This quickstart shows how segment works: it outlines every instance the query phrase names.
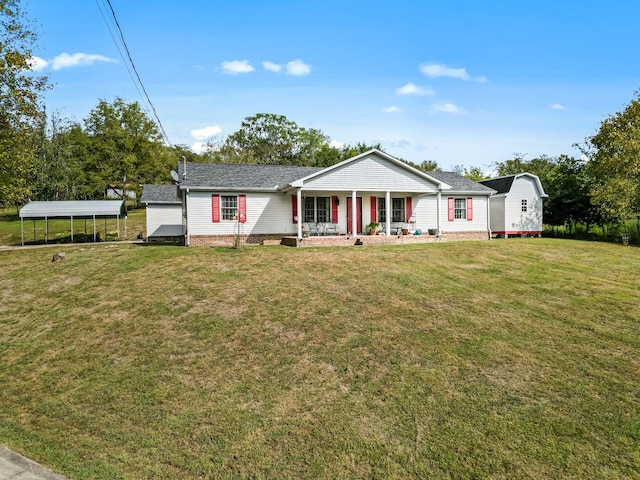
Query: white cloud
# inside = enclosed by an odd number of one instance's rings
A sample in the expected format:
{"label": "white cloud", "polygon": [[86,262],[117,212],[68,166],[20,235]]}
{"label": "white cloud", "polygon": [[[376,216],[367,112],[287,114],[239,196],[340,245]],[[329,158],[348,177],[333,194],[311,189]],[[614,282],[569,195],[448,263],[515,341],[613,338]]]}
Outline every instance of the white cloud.
{"label": "white cloud", "polygon": [[286,65],[286,74],[294,76],[303,76],[311,74],[311,65],[306,64],[300,59],[299,59],[288,62]]}
{"label": "white cloud", "polygon": [[383,112],[388,113],[395,113],[402,112],[403,110],[396,106],[390,106],[383,109]]}
{"label": "white cloud", "polygon": [[467,112],[462,108],[455,105],[451,103],[441,103],[433,105],[431,112],[434,113],[445,113],[462,115],[466,115]]}
{"label": "white cloud", "polygon": [[465,68],[452,68],[442,64],[425,64],[420,67],[420,71],[426,76],[430,78],[448,77],[468,81],[486,82],[487,78],[483,76],[477,77],[471,77]]}
{"label": "white cloud", "polygon": [[41,58],[36,56],[33,56],[27,60],[28,65],[30,66],[32,71],[38,72],[44,70],[49,64],[50,63]]}
{"label": "white cloud", "polygon": [[432,89],[419,86],[412,83],[408,83],[402,87],[397,88],[395,92],[399,95],[417,95],[421,96],[430,95],[435,95],[435,93]]}
{"label": "white cloud", "polygon": [[88,66],[98,62],[117,63],[117,60],[98,54],[75,53],[71,54],[64,52],[54,58],[51,62],[51,66],[53,70],[57,70],[79,66]]}
{"label": "white cloud", "polygon": [[280,72],[283,66],[269,61],[263,61],[262,64],[265,69],[272,72]]}
{"label": "white cloud", "polygon": [[217,135],[221,134],[222,130],[218,125],[213,126],[208,126],[198,129],[191,130],[190,134],[194,139],[199,140],[206,140]]}
{"label": "white cloud", "polygon": [[190,149],[195,153],[200,154],[205,153],[210,150],[210,146],[205,142],[196,142],[191,145]]}
{"label": "white cloud", "polygon": [[565,110],[566,108],[566,107],[560,104],[552,104],[550,107],[551,109],[556,110]]}
{"label": "white cloud", "polygon": [[332,140],[328,143],[330,147],[339,149],[344,147],[345,145],[345,143],[336,140]]}
{"label": "white cloud", "polygon": [[226,61],[221,63],[223,73],[233,75],[248,73],[252,72],[256,69],[250,64],[250,62],[246,60],[239,61],[238,59],[233,61]]}

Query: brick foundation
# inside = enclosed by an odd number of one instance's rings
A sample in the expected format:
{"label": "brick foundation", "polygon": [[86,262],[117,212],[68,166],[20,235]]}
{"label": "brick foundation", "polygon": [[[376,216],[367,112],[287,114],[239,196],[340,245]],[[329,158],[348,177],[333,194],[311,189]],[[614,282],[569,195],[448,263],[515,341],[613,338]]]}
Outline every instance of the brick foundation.
{"label": "brick foundation", "polygon": [[433,235],[407,235],[399,236],[393,235],[389,236],[381,235],[359,235],[355,237],[349,235],[337,236],[318,236],[306,237],[299,240],[294,236],[283,234],[235,235],[191,235],[189,246],[234,246],[238,238],[241,245],[282,245],[294,247],[333,246],[352,246],[357,244],[364,245],[428,243],[447,241],[478,240],[489,240],[489,231],[476,231],[474,232],[446,232],[440,237]]}
{"label": "brick foundation", "polygon": [[248,235],[191,235],[189,238],[189,246],[234,246],[236,243],[236,239],[239,239],[241,245],[262,245],[266,243],[271,245],[275,244],[279,245],[286,234],[250,234]]}

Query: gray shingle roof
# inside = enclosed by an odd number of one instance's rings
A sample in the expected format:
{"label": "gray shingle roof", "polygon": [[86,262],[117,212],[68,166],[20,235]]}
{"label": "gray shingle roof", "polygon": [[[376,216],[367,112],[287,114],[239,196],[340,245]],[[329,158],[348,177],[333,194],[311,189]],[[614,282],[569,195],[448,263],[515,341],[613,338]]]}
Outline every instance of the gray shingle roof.
{"label": "gray shingle roof", "polygon": [[454,172],[445,172],[431,171],[425,173],[451,186],[452,191],[483,193],[488,194],[493,193],[494,189],[477,182],[476,182]]}
{"label": "gray shingle roof", "polygon": [[201,163],[187,163],[186,168],[187,176],[183,179],[184,164],[179,165],[180,186],[184,188],[189,187],[207,187],[219,189],[257,189],[274,190],[302,178],[322,170],[322,168],[293,166],[264,165],[223,164]]}
{"label": "gray shingle roof", "polygon": [[499,193],[506,193],[510,191],[512,185],[516,175],[509,175],[507,176],[494,178],[486,180],[479,182],[495,190]]}
{"label": "gray shingle roof", "polygon": [[140,202],[143,203],[172,204],[180,204],[181,200],[178,194],[179,192],[177,185],[155,185],[145,184],[143,186],[143,190]]}

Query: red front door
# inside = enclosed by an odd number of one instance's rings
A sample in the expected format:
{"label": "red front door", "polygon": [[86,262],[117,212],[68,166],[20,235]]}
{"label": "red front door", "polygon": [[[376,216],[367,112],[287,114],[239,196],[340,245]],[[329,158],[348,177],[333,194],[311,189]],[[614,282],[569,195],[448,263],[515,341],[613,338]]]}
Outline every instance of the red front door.
{"label": "red front door", "polygon": [[[362,197],[357,197],[356,202],[356,208],[357,232],[355,233],[362,233]],[[352,197],[348,195],[347,200],[347,231],[350,235],[352,232]]]}

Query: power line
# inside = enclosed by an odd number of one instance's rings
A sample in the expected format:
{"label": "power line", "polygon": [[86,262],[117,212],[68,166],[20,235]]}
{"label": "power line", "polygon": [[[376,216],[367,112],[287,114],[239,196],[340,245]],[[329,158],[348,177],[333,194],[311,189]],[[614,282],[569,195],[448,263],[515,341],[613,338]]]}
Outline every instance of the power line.
{"label": "power line", "polygon": [[[120,40],[125,51],[128,60],[128,64],[130,64],[137,79],[136,89],[140,92],[137,85],[139,84],[149,105],[161,131],[161,133],[168,145],[172,145],[170,141],[154,106],[149,96],[133,61],[122,30],[117,19],[115,12],[110,0],[106,0],[112,17],[119,34]],[[124,57],[113,34],[111,34],[112,38],[114,41],[123,61],[126,65],[127,62]],[[131,77],[131,72],[127,66],[130,75]],[[104,13],[102,17],[106,20]],[[100,10],[100,6],[98,3],[98,7]],[[134,79],[134,84],[136,83]]]}

